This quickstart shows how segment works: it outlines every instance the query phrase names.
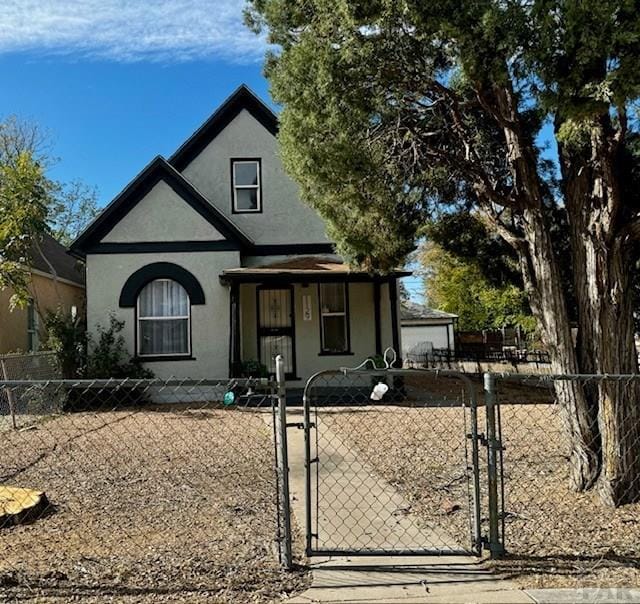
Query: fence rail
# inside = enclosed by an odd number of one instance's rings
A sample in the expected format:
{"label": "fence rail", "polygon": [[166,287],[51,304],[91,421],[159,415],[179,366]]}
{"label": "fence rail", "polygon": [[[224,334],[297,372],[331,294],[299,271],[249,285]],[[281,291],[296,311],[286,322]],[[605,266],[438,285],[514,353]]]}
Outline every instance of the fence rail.
{"label": "fence rail", "polygon": [[[502,374],[494,376],[497,417],[497,438],[500,445],[501,467],[503,481],[501,525],[507,550],[517,556],[533,556],[537,558],[572,557],[576,565],[598,564],[598,560],[607,559],[637,563],[640,555],[640,474],[637,470],[640,457],[640,410],[638,406],[640,387],[640,375],[543,375]],[[614,508],[603,503],[598,483],[588,490],[578,490],[574,480],[580,459],[575,450],[576,439],[571,412],[562,402],[562,396],[574,396],[571,384],[600,400],[606,395],[616,393],[623,401],[625,396],[634,398],[635,404],[620,405],[607,421],[595,412],[590,416],[588,428],[596,434],[610,421],[619,437],[618,452],[631,451],[626,461],[635,466],[620,470],[617,479],[627,481],[621,497],[627,504]],[[594,448],[603,446],[601,433]],[[602,479],[607,471],[605,466],[600,471]]]}
{"label": "fence rail", "polygon": [[443,348],[435,348],[427,351],[415,352],[410,352],[405,355],[405,359],[411,367],[433,368],[444,367],[454,368],[455,364],[459,362],[492,363],[508,363],[514,365],[526,364],[545,365],[550,365],[550,355],[546,351],[509,348],[502,350],[491,350],[481,344],[476,347],[471,346],[459,347],[454,350]]}
{"label": "fence rail", "polygon": [[[55,353],[49,352],[40,352],[42,353],[0,355],[0,380],[32,380],[43,379],[48,380],[61,378]],[[7,388],[0,388],[0,431],[2,427],[2,416],[7,415],[10,419],[13,428],[17,427],[15,404],[14,396],[11,390]]]}

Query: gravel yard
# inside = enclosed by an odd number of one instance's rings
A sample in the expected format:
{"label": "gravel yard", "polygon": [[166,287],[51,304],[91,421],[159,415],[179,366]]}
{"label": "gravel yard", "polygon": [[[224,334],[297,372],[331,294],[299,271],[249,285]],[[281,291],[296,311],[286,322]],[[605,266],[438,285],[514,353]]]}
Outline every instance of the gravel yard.
{"label": "gravel yard", "polygon": [[[528,384],[501,382],[500,389],[504,453],[506,546],[510,555],[498,564],[499,570],[511,572],[524,587],[566,586],[627,586],[640,584],[640,504],[628,505],[614,510],[603,506],[594,492],[579,494],[568,489],[568,461],[557,408],[553,404],[553,391]],[[465,415],[460,407],[439,406],[436,401],[446,401],[445,405],[459,405],[461,388],[457,379],[419,376],[407,384],[408,400],[420,400],[420,390],[426,390],[425,407],[397,406],[346,408],[339,413],[322,413],[322,420],[349,446],[359,452],[361,459],[394,486],[411,504],[411,511],[435,526],[463,540],[469,536],[469,502],[464,469]],[[481,448],[482,485],[486,484],[486,458]],[[479,411],[479,431],[485,431],[483,407]],[[482,402],[482,387],[478,379],[473,385]]]}
{"label": "gravel yard", "polygon": [[244,409],[208,409],[194,410],[168,405],[98,413],[84,412],[49,418],[31,430],[4,432],[0,441],[0,483],[45,491],[52,505],[48,514],[28,525],[0,528],[0,597],[17,601],[32,599],[43,602],[91,601],[146,602],[269,602],[305,587],[306,574],[281,572],[277,562],[272,428],[262,418],[271,411]]}

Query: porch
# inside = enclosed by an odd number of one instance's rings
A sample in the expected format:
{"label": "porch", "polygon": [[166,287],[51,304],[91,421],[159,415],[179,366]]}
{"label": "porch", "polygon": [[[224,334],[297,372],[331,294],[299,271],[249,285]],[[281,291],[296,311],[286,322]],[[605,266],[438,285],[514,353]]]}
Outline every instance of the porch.
{"label": "porch", "polygon": [[397,279],[408,274],[400,272],[378,275],[352,270],[345,264],[337,260],[315,257],[295,257],[265,265],[224,270],[220,280],[230,287],[230,375],[237,377],[256,371],[275,373],[275,355],[282,354],[285,360],[287,380],[301,383],[317,371],[343,366],[356,366],[368,357],[381,354],[387,346],[400,351],[400,324]]}

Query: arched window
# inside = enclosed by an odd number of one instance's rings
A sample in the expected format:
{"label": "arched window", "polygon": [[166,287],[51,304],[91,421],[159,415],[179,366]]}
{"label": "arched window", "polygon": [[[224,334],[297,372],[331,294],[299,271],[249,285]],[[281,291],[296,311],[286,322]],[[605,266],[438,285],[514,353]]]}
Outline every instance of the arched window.
{"label": "arched window", "polygon": [[146,284],[140,291],[137,301],[137,352],[139,356],[187,356],[191,354],[190,302],[189,295],[181,284],[171,279],[156,279]]}

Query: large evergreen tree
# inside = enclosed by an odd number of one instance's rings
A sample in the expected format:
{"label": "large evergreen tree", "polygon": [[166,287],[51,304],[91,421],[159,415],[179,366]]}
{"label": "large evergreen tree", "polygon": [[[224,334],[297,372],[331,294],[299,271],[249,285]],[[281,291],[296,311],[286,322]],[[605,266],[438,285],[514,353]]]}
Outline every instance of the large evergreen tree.
{"label": "large evergreen tree", "polygon": [[[637,373],[630,276],[640,229],[637,177],[638,163],[631,151],[637,128],[635,111],[640,91],[640,8],[635,0],[441,0],[251,0],[246,21],[256,29],[266,28],[277,50],[269,55],[266,67],[275,100],[283,105],[280,135],[285,166],[300,184],[303,196],[327,218],[342,249],[356,262],[381,271],[398,263],[413,246],[417,229],[443,206],[472,206],[484,222],[515,249],[523,283],[558,373]],[[604,501],[615,505],[640,498],[640,425],[639,392],[635,382],[603,381],[588,390],[575,382],[558,383],[557,396],[565,413],[572,446],[572,485],[579,490],[599,484]],[[555,235],[557,212],[566,212],[579,328],[578,350],[574,350]],[[542,158],[541,132],[555,138],[559,153],[559,171]]]}

